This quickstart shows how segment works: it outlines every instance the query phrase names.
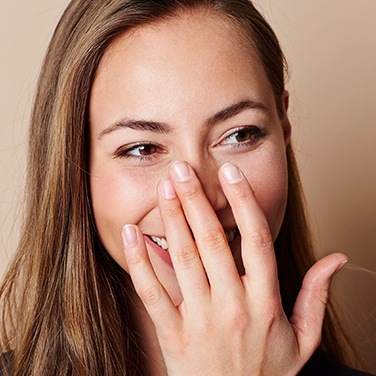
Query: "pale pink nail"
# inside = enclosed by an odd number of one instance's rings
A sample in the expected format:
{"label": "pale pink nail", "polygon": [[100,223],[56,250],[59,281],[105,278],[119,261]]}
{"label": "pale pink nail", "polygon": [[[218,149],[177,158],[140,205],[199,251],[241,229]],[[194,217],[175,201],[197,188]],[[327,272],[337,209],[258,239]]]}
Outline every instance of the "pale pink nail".
{"label": "pale pink nail", "polygon": [[180,182],[186,182],[190,180],[192,176],[191,173],[190,169],[187,163],[183,161],[178,161],[174,163],[173,163],[171,167],[171,169],[172,175],[175,181]]}
{"label": "pale pink nail", "polygon": [[124,241],[127,246],[133,246],[137,245],[138,241],[138,237],[136,229],[133,225],[125,225],[122,232]]}
{"label": "pale pink nail", "polygon": [[234,184],[238,183],[243,179],[243,175],[237,166],[234,165],[230,163],[226,163],[221,167],[221,171],[226,182],[230,184]]}
{"label": "pale pink nail", "polygon": [[170,179],[162,179],[160,183],[160,190],[163,197],[164,198],[168,200],[170,200],[176,197],[176,193],[173,185]]}

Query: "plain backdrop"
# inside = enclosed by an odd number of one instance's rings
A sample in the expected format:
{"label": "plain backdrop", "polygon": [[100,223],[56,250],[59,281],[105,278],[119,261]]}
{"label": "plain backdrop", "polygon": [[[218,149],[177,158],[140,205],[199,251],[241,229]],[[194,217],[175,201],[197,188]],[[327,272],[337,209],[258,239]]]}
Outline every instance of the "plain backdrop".
{"label": "plain backdrop", "polygon": [[[338,295],[342,302],[342,310],[363,352],[371,364],[372,370],[376,373],[376,326],[375,322],[376,298],[376,116],[376,23],[376,0],[257,0],[257,4],[274,28],[286,53],[291,75],[287,86],[291,94],[290,115],[293,126],[293,139],[310,210],[318,250],[322,255],[339,250],[350,256],[351,264],[336,279]],[[28,119],[39,68],[54,27],[68,2],[61,0],[41,0],[17,1],[0,0],[0,171],[0,278],[17,244],[21,215],[22,191],[25,173],[25,157]],[[372,272],[361,272],[362,267]]]}

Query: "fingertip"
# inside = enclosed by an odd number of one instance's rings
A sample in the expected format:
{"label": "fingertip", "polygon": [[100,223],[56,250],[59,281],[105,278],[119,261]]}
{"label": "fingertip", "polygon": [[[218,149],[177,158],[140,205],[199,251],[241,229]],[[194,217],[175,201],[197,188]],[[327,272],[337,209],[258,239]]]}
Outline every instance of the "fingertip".
{"label": "fingertip", "polygon": [[345,265],[348,261],[348,257],[341,253],[332,253],[322,258],[315,263],[309,270],[304,278],[305,282],[311,284],[311,283],[315,284],[319,282],[319,280],[324,281],[329,280],[333,277],[335,273],[339,272]]}
{"label": "fingertip", "polygon": [[139,229],[136,225],[127,224],[123,227],[122,231],[123,245],[123,251],[128,268],[132,265],[137,265],[142,264],[142,262],[145,257],[143,256],[144,252],[144,244],[140,241],[142,234]]}
{"label": "fingertip", "polygon": [[159,191],[162,197],[167,200],[171,200],[177,197],[176,192],[171,180],[168,178],[161,180],[158,186]]}
{"label": "fingertip", "polygon": [[343,262],[347,263],[345,262],[349,261],[349,259],[347,255],[341,252],[335,252],[325,257],[332,257],[339,261],[339,263]]}
{"label": "fingertip", "polygon": [[135,246],[138,244],[139,240],[138,235],[137,226],[129,224],[125,224],[122,230],[122,234],[124,245],[130,247]]}
{"label": "fingertip", "polygon": [[348,262],[349,260],[347,256],[342,253],[336,252],[338,253],[334,253],[327,256],[323,259],[321,260],[325,261],[325,259],[328,259],[329,266],[328,266],[332,271],[332,272],[328,274],[327,278],[329,282],[330,283],[332,279],[337,273],[341,271]]}
{"label": "fingertip", "polygon": [[349,260],[347,257],[344,259],[339,263],[337,268],[334,273],[335,274],[342,270],[344,267],[349,261]]}
{"label": "fingertip", "polygon": [[244,176],[241,170],[235,165],[231,163],[226,163],[220,167],[220,173],[221,175],[228,184],[236,184],[242,181],[244,177]]}
{"label": "fingertip", "polygon": [[192,168],[190,166],[187,162],[178,160],[180,161],[175,161],[170,167],[170,173],[175,182],[180,183],[185,183],[189,181],[192,178],[193,174]]}

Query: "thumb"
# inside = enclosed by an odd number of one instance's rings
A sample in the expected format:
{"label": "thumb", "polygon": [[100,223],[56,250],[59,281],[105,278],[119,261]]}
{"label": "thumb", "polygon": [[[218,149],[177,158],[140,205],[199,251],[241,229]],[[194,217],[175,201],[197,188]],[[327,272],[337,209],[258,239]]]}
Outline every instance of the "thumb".
{"label": "thumb", "polygon": [[309,270],[304,278],[302,286],[293,309],[293,313],[289,321],[292,326],[295,333],[301,357],[308,359],[320,344],[321,340],[322,327],[327,303],[331,281],[335,273],[342,269],[344,265],[348,262],[348,258],[344,255],[340,253],[334,253],[323,258],[313,265]]}

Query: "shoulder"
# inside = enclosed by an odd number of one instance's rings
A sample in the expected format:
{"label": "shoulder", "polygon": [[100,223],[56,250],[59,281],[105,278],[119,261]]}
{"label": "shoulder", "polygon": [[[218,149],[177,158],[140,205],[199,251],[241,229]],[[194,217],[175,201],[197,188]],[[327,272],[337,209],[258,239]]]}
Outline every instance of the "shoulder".
{"label": "shoulder", "polygon": [[298,376],[318,376],[316,375],[325,376],[372,376],[371,374],[364,372],[352,369],[344,366],[333,363],[326,359],[322,357],[318,356],[313,356],[307,363],[300,372]]}

